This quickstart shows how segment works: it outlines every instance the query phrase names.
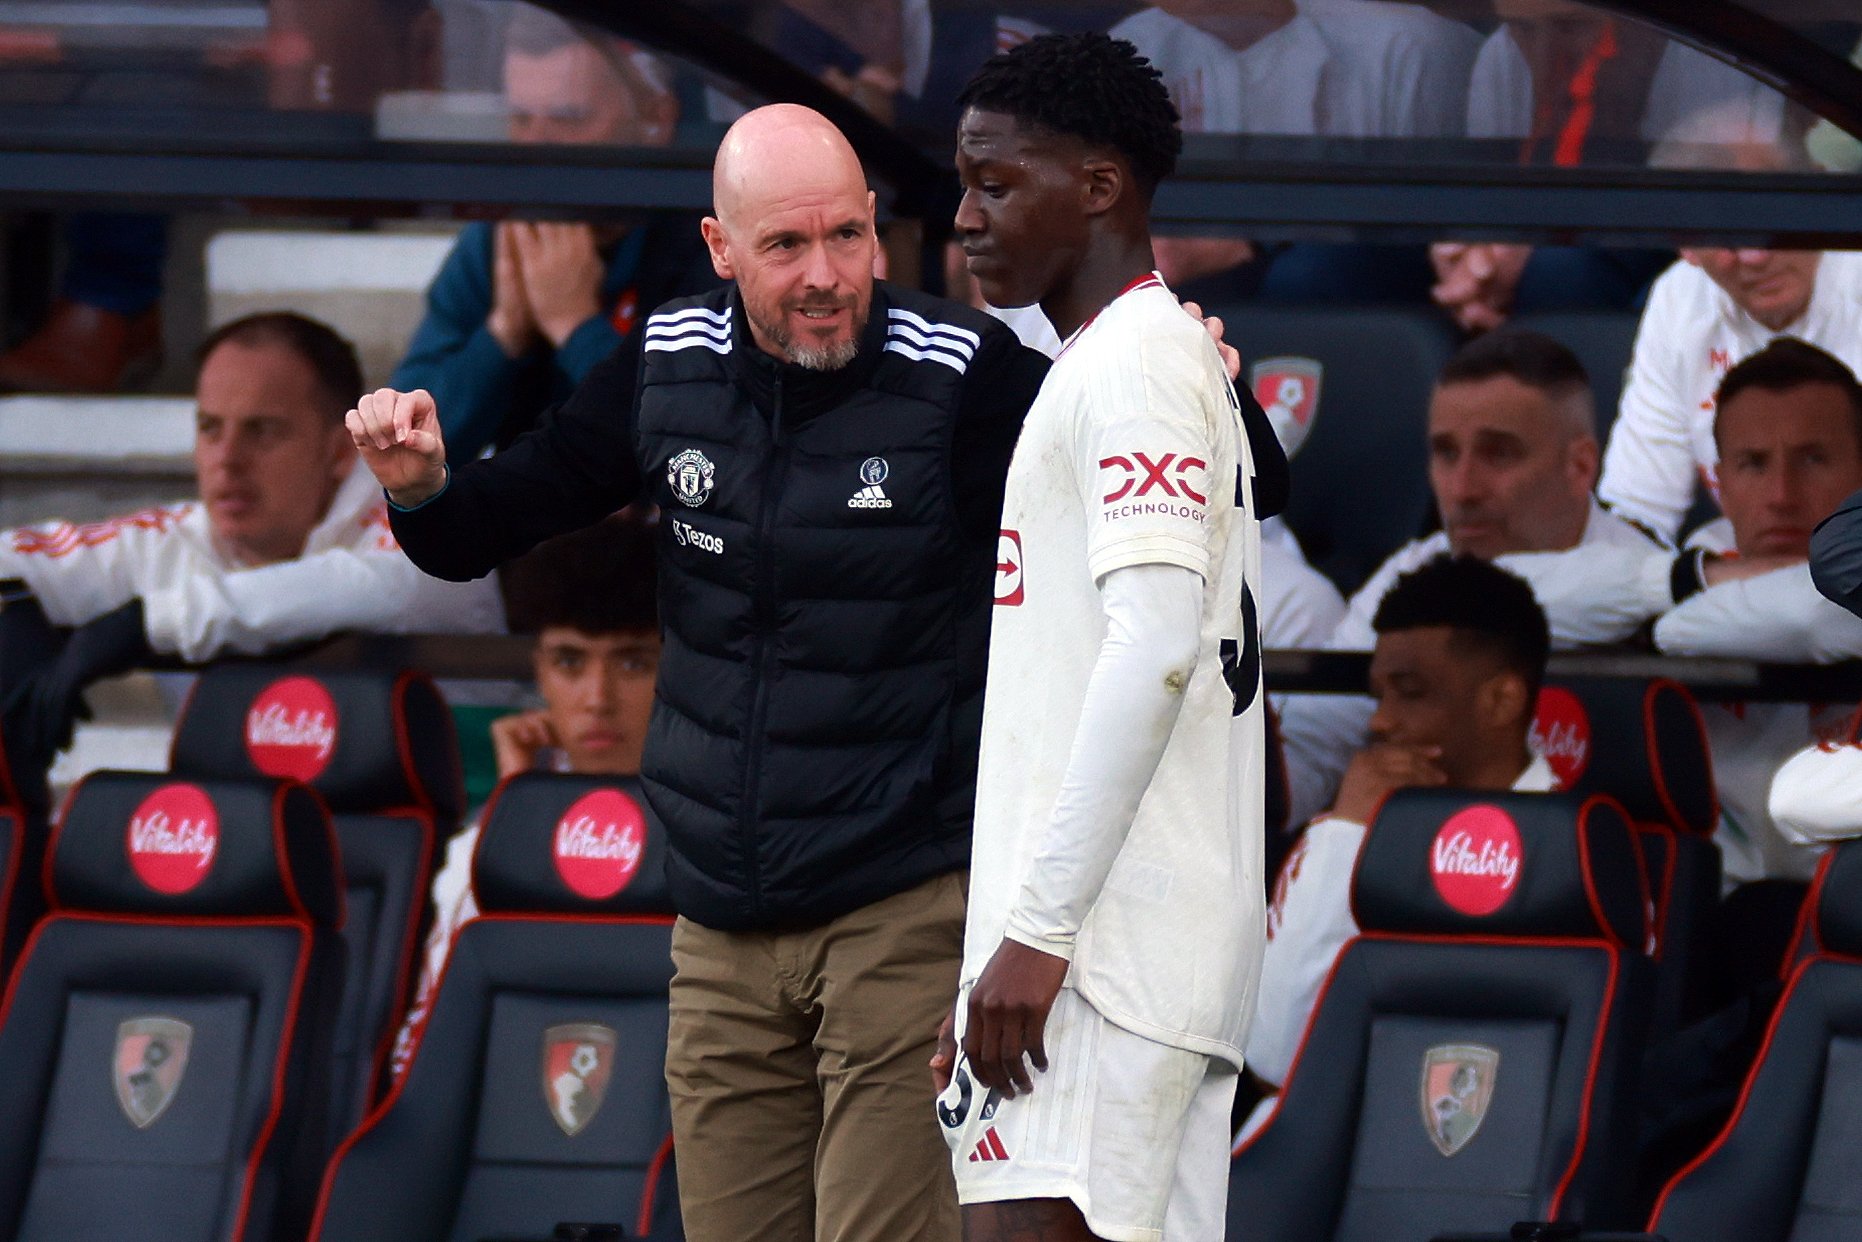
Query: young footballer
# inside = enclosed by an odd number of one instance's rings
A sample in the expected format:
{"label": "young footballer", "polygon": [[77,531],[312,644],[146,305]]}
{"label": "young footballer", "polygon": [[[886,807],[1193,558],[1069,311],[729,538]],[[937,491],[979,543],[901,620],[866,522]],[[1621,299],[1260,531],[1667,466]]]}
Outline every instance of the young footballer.
{"label": "young footballer", "polygon": [[958,1003],[933,1067],[942,1085],[937,1112],[952,1149],[967,1242],[1218,1241],[1223,1234],[1230,1109],[1255,994],[1262,944],[1263,710],[1253,594],[1259,586],[1259,521],[1285,497],[1285,461],[1261,411],[1229,384],[1215,346],[1154,273],[1148,203],[1181,149],[1178,116],[1156,72],[1125,42],[1092,34],[1042,37],[989,61],[962,94],[957,161],[965,192],[955,223],[970,269],[993,306],[1039,305],[1066,343],[1029,412],[1007,479],[985,705],[968,914]]}

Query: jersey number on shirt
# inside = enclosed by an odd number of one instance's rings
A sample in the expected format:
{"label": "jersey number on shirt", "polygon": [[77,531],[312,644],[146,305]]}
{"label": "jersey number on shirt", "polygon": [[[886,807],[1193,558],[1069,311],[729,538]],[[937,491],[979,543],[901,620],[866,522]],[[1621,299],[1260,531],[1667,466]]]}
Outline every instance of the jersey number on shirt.
{"label": "jersey number on shirt", "polygon": [[[1221,640],[1219,650],[1224,679],[1231,693],[1233,704],[1232,716],[1240,716],[1252,705],[1258,690],[1261,668],[1256,604],[1249,584],[1244,580],[1241,600],[1242,638]],[[1238,470],[1236,484],[1236,509],[1245,512],[1247,492],[1244,488],[1242,475]]]}

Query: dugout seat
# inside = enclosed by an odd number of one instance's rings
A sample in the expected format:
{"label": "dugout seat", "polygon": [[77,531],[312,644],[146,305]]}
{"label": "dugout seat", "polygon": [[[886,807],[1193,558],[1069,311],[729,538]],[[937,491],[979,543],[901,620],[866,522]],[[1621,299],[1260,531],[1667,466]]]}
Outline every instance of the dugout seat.
{"label": "dugout seat", "polygon": [[410,994],[427,917],[426,896],[438,853],[458,823],[463,799],[459,757],[450,714],[434,683],[423,675],[366,670],[305,672],[267,665],[228,665],[210,669],[199,679],[177,725],[170,766],[174,774],[194,778],[288,777],[309,783],[332,809],[348,914],[343,933],[350,967],[338,1015],[331,1085],[336,1098],[325,1154],[362,1120],[375,1100],[394,1035]]}
{"label": "dugout seat", "polygon": [[503,783],[486,811],[472,870],[480,914],[457,933],[410,1066],[380,1108],[342,1145],[329,1167],[313,1238],[328,1242],[458,1242],[549,1237],[557,1225],[570,1222],[621,1225],[629,1237],[678,1237],[677,1196],[672,1186],[669,1107],[664,1080],[672,914],[663,874],[664,841],[644,815],[634,782],[527,772]]}
{"label": "dugout seat", "polygon": [[91,775],[73,791],[51,846],[44,878],[50,913],[35,929],[0,1009],[0,1166],[0,1237],[25,1242],[136,1238],[137,1242],[236,1242],[300,1236],[309,1214],[327,1091],[330,1016],[340,987],[342,898],[328,817],[312,792],[288,782],[185,782],[158,775],[107,772]]}
{"label": "dugout seat", "polygon": [[1542,690],[1531,732],[1533,749],[1547,758],[1566,791],[1606,795],[1623,805],[1636,829],[1651,903],[1652,940],[1648,948],[1656,964],[1651,1034],[1671,1031],[1703,1016],[1711,1006],[1711,932],[1720,897],[1721,859],[1712,835],[1719,816],[1709,746],[1699,707],[1686,687],[1665,678],[1646,681],[1576,677],[1551,681]]}
{"label": "dugout seat", "polygon": [[1836,847],[1822,862],[1812,892],[1817,953],[1797,967],[1771,1022],[1759,1059],[1748,1076],[1732,1119],[1712,1145],[1667,1184],[1648,1227],[1673,1242],[1716,1242],[1736,1222],[1740,1242],[1845,1242],[1862,1236],[1862,1182],[1855,1177],[1855,1154],[1862,1139],[1862,845],[1851,843]]}
{"label": "dugout seat", "polygon": [[1427,409],[1436,377],[1458,344],[1454,331],[1434,308],[1385,307],[1329,308],[1242,304],[1209,309],[1224,319],[1226,337],[1243,355],[1243,376],[1272,418],[1277,404],[1306,426],[1307,435],[1292,460],[1292,490],[1285,516],[1311,563],[1349,596],[1397,548],[1422,533],[1433,509],[1427,474]]}
{"label": "dugout seat", "polygon": [[1524,1219],[1618,1223],[1626,1213],[1634,1086],[1647,1000],[1644,898],[1632,829],[1621,807],[1602,797],[1410,789],[1391,796],[1370,827],[1353,880],[1353,910],[1362,932],[1339,954],[1272,1116],[1235,1151],[1229,1189],[1228,1242],[1386,1242],[1456,1230],[1503,1230]]}

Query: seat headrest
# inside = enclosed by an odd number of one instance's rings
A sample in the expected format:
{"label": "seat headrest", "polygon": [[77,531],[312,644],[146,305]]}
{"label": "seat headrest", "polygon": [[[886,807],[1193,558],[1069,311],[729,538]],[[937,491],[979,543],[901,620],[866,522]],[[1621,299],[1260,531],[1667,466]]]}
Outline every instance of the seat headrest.
{"label": "seat headrest", "polygon": [[1824,862],[1813,890],[1818,945],[1823,951],[1862,958],[1862,842],[1848,842],[1833,846]]}
{"label": "seat headrest", "polygon": [[367,670],[302,671],[275,665],[225,665],[203,672],[178,723],[170,764],[174,772],[200,778],[292,778],[313,786],[336,813],[371,813],[409,807],[430,811],[443,821],[457,820],[464,806],[461,765],[450,713],[434,682],[420,673]]}
{"label": "seat headrest", "polygon": [[1719,815],[1705,725],[1692,694],[1680,684],[1663,678],[1646,681],[1578,677],[1562,679],[1542,687],[1529,739],[1535,752],[1544,755],[1566,791],[1606,795],[1619,801],[1634,822],[1666,824],[1678,831],[1710,836]]}
{"label": "seat headrest", "polygon": [[56,909],[158,916],[280,916],[305,918],[320,926],[340,927],[343,910],[340,861],[327,810],[313,791],[295,782],[260,779],[187,781],[162,774],[105,771],[86,776],[69,797],[46,863],[46,897]]}
{"label": "seat headrest", "polygon": [[1354,873],[1352,900],[1357,923],[1365,930],[1396,933],[1601,938],[1640,948],[1646,943],[1645,901],[1639,856],[1631,825],[1620,806],[1607,798],[1557,794],[1497,793],[1442,789],[1404,789],[1390,796],[1371,825]]}
{"label": "seat headrest", "polygon": [[480,909],[507,913],[672,914],[664,870],[664,834],[647,811],[638,782],[630,778],[572,776],[537,772],[516,775],[499,786],[485,812],[473,867],[473,886]]}

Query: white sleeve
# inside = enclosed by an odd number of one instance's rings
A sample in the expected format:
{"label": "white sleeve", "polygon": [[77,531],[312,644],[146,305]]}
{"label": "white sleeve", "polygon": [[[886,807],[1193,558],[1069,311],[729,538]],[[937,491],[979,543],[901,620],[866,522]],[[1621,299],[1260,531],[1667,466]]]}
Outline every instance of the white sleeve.
{"label": "white sleeve", "polygon": [[1108,629],[1088,685],[1070,756],[1049,822],[1039,838],[1021,890],[1007,917],[1006,937],[1070,960],[1079,929],[1098,896],[1131,827],[1140,802],[1153,777],[1182,706],[1182,691],[1197,663],[1204,589],[1202,577],[1176,565],[1146,564],[1112,570],[1100,585]]}
{"label": "white sleeve", "polygon": [[1274,541],[1262,540],[1262,583],[1259,593],[1261,642],[1266,649],[1320,648],[1330,639],[1345,614],[1345,603],[1329,579],[1310,567],[1303,558]]}
{"label": "white sleeve", "polygon": [[1592,543],[1561,551],[1507,554],[1496,559],[1496,565],[1525,579],[1545,612],[1555,650],[1612,643],[1629,638],[1672,604],[1671,573],[1674,555],[1650,541],[1645,549]]}
{"label": "white sleeve", "polygon": [[1683,367],[1671,337],[1690,326],[1680,323],[1671,284],[1659,279],[1637,331],[1630,367],[1604,457],[1598,489],[1599,498],[1619,514],[1638,522],[1672,543],[1694,496],[1698,472],[1689,436],[1690,408],[1678,381]]}
{"label": "white sleeve", "polygon": [[1781,766],[1772,780],[1769,797],[1769,814],[1783,838],[1803,847],[1862,836],[1862,746],[1850,744],[1827,750],[1815,746],[1798,753]]}
{"label": "white sleeve", "polygon": [[490,633],[502,630],[502,607],[493,578],[469,583],[448,583],[423,574],[398,548],[356,550],[338,547],[269,566],[225,573],[191,575],[144,594],[145,614],[151,646],[195,663],[226,653],[256,654],[281,645],[322,638],[345,629],[384,633]]}
{"label": "white sleeve", "polygon": [[1277,1086],[1283,1084],[1324,984],[1342,947],[1358,932],[1349,904],[1351,879],[1366,830],[1362,825],[1331,817],[1309,825],[1282,866],[1267,917],[1268,939],[1264,952],[1257,1010],[1245,1050],[1247,1066],[1256,1076]]}
{"label": "white sleeve", "polygon": [[1707,588],[1675,607],[1657,622],[1654,632],[1656,646],[1665,654],[1711,656],[1778,662],[1828,662],[1862,656],[1862,620],[1821,596],[1816,590],[1807,565],[1795,565],[1750,578],[1726,582]]}
{"label": "white sleeve", "polygon": [[167,545],[183,538],[178,529],[187,506],[151,510],[90,524],[48,523],[0,532],[0,578],[20,578],[29,586],[52,624],[66,626],[79,625],[123,605],[140,594],[146,584],[161,580],[164,562],[180,563]]}

